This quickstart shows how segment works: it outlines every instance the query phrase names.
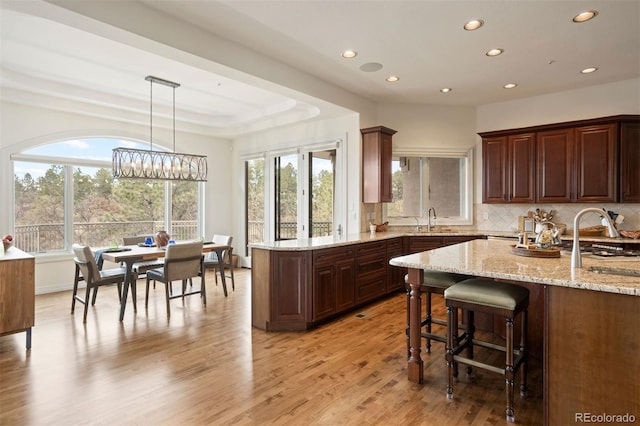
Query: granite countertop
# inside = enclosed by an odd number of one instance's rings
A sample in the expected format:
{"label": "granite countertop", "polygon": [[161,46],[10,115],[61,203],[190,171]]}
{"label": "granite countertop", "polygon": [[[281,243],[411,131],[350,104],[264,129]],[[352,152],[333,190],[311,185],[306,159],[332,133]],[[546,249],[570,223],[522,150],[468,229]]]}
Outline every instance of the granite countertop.
{"label": "granite countertop", "polygon": [[[472,236],[491,237],[516,239],[518,235],[513,232],[497,231],[489,231],[471,230],[438,230],[430,232],[408,232],[392,231],[372,233],[358,233],[340,237],[335,237],[331,236],[257,243],[251,243],[249,247],[277,251],[294,251],[313,250],[325,248],[336,247],[395,238],[406,236],[431,236],[435,237],[458,236]],[[635,240],[627,238],[585,237],[581,236],[579,241],[599,243],[613,243],[640,244],[640,240]],[[565,241],[572,241],[573,237],[569,235],[562,235],[561,239]]]}
{"label": "granite countertop", "polygon": [[640,296],[640,277],[614,275],[589,272],[589,267],[594,266],[599,267],[603,266],[640,271],[640,263],[636,260],[599,260],[587,255],[582,256],[583,268],[571,268],[570,263],[571,252],[562,251],[560,258],[536,258],[520,256],[512,253],[510,241],[490,240],[477,240],[391,259],[390,265],[433,270],[485,277],[504,279],[583,289],[636,296]]}

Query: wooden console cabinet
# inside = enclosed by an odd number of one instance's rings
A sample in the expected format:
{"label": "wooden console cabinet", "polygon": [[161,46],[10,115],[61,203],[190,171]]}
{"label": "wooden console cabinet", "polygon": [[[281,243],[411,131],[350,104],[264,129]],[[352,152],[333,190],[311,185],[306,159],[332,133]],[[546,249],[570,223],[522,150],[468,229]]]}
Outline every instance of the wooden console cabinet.
{"label": "wooden console cabinet", "polygon": [[26,348],[31,349],[31,329],[34,325],[35,313],[35,261],[34,257],[12,246],[5,252],[4,257],[0,258],[0,336],[26,331]]}

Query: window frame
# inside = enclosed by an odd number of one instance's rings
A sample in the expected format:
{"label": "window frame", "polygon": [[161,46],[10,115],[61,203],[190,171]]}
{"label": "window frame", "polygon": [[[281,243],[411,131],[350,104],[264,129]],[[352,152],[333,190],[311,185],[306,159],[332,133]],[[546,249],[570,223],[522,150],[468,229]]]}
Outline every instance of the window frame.
{"label": "window frame", "polygon": [[[107,160],[97,160],[93,159],[31,154],[24,152],[44,145],[60,143],[70,140],[109,139],[120,141],[120,146],[132,142],[143,145],[147,142],[118,136],[90,136],[86,136],[54,139],[35,145],[25,147],[19,152],[9,154],[9,164],[11,183],[9,194],[11,201],[11,209],[9,213],[9,229],[15,229],[15,187],[14,183],[15,177],[15,162],[24,162],[59,165],[65,167],[64,214],[64,248],[60,250],[31,254],[40,258],[54,258],[62,254],[66,255],[72,250],[74,229],[74,185],[73,176],[75,167],[104,168],[112,171],[112,162]],[[172,191],[170,181],[165,181],[164,186],[164,227],[171,233],[172,213]],[[204,225],[204,182],[199,182],[196,196],[198,204],[197,212],[198,216],[196,220],[197,224],[198,235],[203,235]],[[164,150],[161,146],[159,149]]]}
{"label": "window frame", "polygon": [[[392,152],[392,157],[423,157],[452,158],[465,159],[462,179],[464,183],[465,191],[461,198],[463,216],[455,217],[437,217],[437,225],[445,225],[452,226],[473,224],[473,195],[474,191],[473,182],[473,148],[456,149],[414,148],[400,148]],[[437,212],[437,206],[429,206],[428,201],[422,198],[421,216],[412,216],[404,217],[387,215],[387,204],[383,202],[382,209],[382,213],[383,221],[388,221],[390,226],[416,226],[416,217],[420,225],[426,224],[428,217],[425,215],[430,207],[435,207]],[[421,195],[425,193],[422,183],[425,181],[421,171]]]}

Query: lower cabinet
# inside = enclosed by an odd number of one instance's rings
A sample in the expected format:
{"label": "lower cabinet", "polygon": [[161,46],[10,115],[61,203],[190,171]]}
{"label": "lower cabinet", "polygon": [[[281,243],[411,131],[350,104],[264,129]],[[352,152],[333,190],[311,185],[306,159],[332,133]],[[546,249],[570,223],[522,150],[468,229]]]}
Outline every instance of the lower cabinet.
{"label": "lower cabinet", "polygon": [[389,265],[390,258],[422,251],[483,237],[479,236],[456,236],[448,237],[418,236],[400,237],[321,249],[285,250],[269,250],[253,247],[252,252],[252,326],[269,331],[287,331],[304,330],[318,323],[366,304],[385,295],[404,289],[405,269]]}

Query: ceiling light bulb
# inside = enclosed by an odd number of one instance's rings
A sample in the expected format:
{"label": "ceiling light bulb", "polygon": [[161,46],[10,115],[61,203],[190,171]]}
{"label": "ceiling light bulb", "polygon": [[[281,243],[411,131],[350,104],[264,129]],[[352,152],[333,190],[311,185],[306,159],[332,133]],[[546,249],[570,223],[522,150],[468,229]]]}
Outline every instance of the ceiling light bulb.
{"label": "ceiling light bulb", "polygon": [[344,58],[349,59],[353,58],[357,56],[357,52],[353,50],[345,50],[342,54],[341,56]]}
{"label": "ceiling light bulb", "polygon": [[599,13],[595,10],[590,10],[592,11],[583,12],[575,16],[572,20],[576,23],[580,23],[588,21],[594,18]]}
{"label": "ceiling light bulb", "polygon": [[503,86],[506,89],[511,89],[517,87],[517,84],[513,83],[508,83]]}
{"label": "ceiling light bulb", "polygon": [[386,80],[388,82],[395,82],[399,81],[399,77],[398,77],[394,75],[387,77]]}
{"label": "ceiling light bulb", "polygon": [[484,25],[484,21],[479,19],[475,19],[475,20],[468,21],[463,27],[465,30],[470,31],[476,30]]}
{"label": "ceiling light bulb", "polygon": [[587,74],[592,73],[598,70],[598,68],[596,67],[591,67],[581,70],[582,75],[583,74]]}
{"label": "ceiling light bulb", "polygon": [[452,91],[452,89],[450,88],[444,88],[440,89],[440,92],[444,93],[448,93]]}
{"label": "ceiling light bulb", "polygon": [[497,56],[503,53],[504,51],[503,49],[499,48],[494,48],[496,49],[492,49],[486,52],[486,55],[492,57]]}

